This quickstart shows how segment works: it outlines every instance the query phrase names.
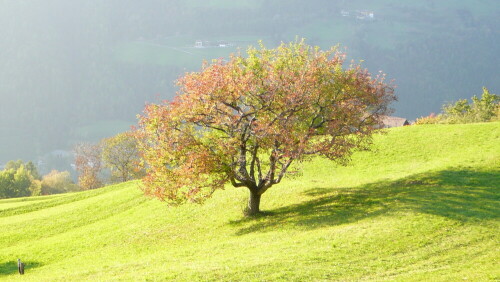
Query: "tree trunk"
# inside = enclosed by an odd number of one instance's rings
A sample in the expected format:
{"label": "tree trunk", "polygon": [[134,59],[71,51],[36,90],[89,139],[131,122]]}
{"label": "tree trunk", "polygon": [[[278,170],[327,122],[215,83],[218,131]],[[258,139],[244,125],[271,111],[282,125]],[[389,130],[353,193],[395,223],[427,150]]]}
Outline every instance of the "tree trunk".
{"label": "tree trunk", "polygon": [[252,216],[260,212],[260,203],[261,195],[250,191],[250,196],[248,204],[248,215]]}
{"label": "tree trunk", "polygon": [[122,182],[126,182],[128,180],[127,178],[128,174],[127,176],[127,172],[124,168],[122,171]]}

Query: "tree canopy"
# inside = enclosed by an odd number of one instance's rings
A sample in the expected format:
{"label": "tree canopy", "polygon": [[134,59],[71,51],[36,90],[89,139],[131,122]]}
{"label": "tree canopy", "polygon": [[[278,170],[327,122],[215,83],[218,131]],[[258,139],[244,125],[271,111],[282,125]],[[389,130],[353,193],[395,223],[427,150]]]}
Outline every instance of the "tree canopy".
{"label": "tree canopy", "polygon": [[359,65],[343,66],[345,55],[334,47],[326,51],[309,46],[302,41],[281,45],[274,49],[268,49],[263,46],[248,49],[247,56],[233,55],[226,61],[221,59],[205,64],[200,72],[187,73],[177,81],[181,89],[174,101],[147,105],[144,114],[140,119],[138,134],[148,172],[144,180],[145,193],[173,202],[200,201],[230,182],[234,187],[247,187],[250,192],[248,211],[251,215],[259,212],[260,196],[271,187],[281,182],[291,164],[295,161],[307,160],[310,156],[319,155],[345,165],[354,149],[365,149],[371,144],[371,134],[381,126],[381,118],[391,110],[387,106],[395,99],[392,86],[385,82],[385,76],[381,73],[374,77]]}
{"label": "tree canopy", "polygon": [[5,198],[9,198],[29,196],[30,194],[30,188],[32,184],[33,178],[28,169],[22,164],[17,168],[11,168],[4,170],[0,171],[0,199]]}
{"label": "tree canopy", "polygon": [[111,170],[112,176],[112,180],[118,180],[123,182],[140,177],[143,173],[139,166],[140,162],[140,158],[137,146],[137,141],[131,133],[127,132],[125,133],[121,133],[109,138],[107,138],[101,141],[102,147],[102,158],[105,166]]}
{"label": "tree canopy", "polygon": [[100,144],[82,143],[76,145],[74,149],[75,153],[75,162],[76,170],[79,174],[78,179],[78,183],[82,190],[86,190],[99,188],[103,186],[103,184],[99,176],[102,168],[102,160],[101,155],[102,151],[102,147]]}

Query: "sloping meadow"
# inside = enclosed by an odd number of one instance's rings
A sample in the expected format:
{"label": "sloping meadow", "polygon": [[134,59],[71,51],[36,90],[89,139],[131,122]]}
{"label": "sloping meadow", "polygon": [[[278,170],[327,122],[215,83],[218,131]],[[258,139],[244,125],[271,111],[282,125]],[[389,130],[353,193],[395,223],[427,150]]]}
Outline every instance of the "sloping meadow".
{"label": "sloping meadow", "polygon": [[130,182],[91,191],[53,196],[0,200],[0,280],[15,280],[20,278],[16,264],[19,257],[26,265],[24,280],[186,280],[406,280],[500,280],[498,261],[500,216],[500,122],[478,124],[413,126],[388,130],[388,134],[376,136],[372,152],[356,152],[350,165],[342,168],[322,158],[295,165],[289,178],[262,195],[263,214],[255,218],[244,218],[242,214],[248,195],[246,190],[229,187],[217,193],[203,205],[189,204],[168,208],[164,203],[143,196],[138,182]]}

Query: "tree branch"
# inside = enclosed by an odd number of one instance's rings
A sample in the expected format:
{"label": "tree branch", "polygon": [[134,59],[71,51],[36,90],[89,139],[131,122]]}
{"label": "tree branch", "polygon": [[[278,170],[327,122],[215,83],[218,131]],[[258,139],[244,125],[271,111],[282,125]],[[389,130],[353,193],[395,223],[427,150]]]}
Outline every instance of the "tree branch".
{"label": "tree branch", "polygon": [[235,178],[234,177],[230,177],[231,185],[232,183],[233,187],[239,188],[240,187],[245,187],[247,186],[243,183],[240,183],[236,182]]}
{"label": "tree branch", "polygon": [[273,184],[277,184],[280,183],[286,172],[288,168],[293,161],[295,159],[291,158],[286,162],[287,163],[282,164],[282,167],[277,179],[273,181]]}
{"label": "tree branch", "polygon": [[260,160],[257,155],[256,160],[256,164],[258,172],[258,175],[259,183],[262,178],[262,171],[261,167]]}
{"label": "tree branch", "polygon": [[253,182],[256,182],[255,173],[255,165],[257,158],[258,149],[258,145],[255,145],[253,150],[252,153],[252,158],[250,166],[250,177],[252,178]]}

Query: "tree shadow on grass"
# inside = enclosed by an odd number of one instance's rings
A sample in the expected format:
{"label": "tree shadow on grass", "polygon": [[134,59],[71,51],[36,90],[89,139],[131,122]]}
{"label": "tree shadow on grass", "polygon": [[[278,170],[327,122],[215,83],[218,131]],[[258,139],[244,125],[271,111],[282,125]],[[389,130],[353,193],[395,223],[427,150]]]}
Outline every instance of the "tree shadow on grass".
{"label": "tree shadow on grass", "polygon": [[[3,262],[5,263],[0,263],[0,276],[5,275],[9,275],[13,274],[18,273],[17,260],[12,260],[14,261]],[[42,264],[38,262],[32,261],[23,261],[25,264],[25,275],[29,274],[30,269],[36,268],[41,266]]]}
{"label": "tree shadow on grass", "polygon": [[499,218],[500,214],[500,171],[482,171],[462,169],[423,173],[394,181],[383,181],[352,188],[315,188],[304,192],[304,196],[312,199],[296,204],[268,211],[254,218],[244,218],[229,223],[234,226],[241,227],[236,234],[240,235],[262,231],[269,231],[278,227],[283,228],[291,228],[312,229],[324,226],[331,226],[358,221],[366,218],[379,216],[390,212],[411,211],[436,215],[445,217],[462,222],[468,222]]}

